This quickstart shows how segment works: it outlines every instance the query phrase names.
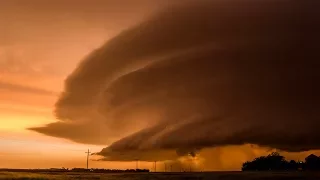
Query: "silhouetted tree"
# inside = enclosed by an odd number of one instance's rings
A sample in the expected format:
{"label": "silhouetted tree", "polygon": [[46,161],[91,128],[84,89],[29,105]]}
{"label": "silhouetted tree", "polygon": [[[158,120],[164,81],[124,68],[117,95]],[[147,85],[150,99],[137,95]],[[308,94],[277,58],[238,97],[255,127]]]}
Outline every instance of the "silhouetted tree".
{"label": "silhouetted tree", "polygon": [[305,170],[312,170],[312,171],[316,170],[320,170],[320,158],[317,156],[313,154],[309,155],[309,156],[305,158]]}
{"label": "silhouetted tree", "polygon": [[298,170],[300,168],[298,162],[294,161],[295,160],[290,160],[287,166],[287,170],[294,171]]}
{"label": "silhouetted tree", "polygon": [[252,161],[248,161],[243,164],[242,169],[244,171],[266,171],[270,170],[275,171],[291,170],[290,166],[293,167],[295,167],[295,165],[291,164],[285,160],[285,158],[278,153],[277,152],[273,152],[267,156],[263,156],[256,158]]}
{"label": "silhouetted tree", "polygon": [[289,161],[289,162],[285,160],[285,158],[278,153],[277,152],[273,152],[267,156],[263,156],[256,158],[252,161],[248,161],[244,163],[243,162],[242,170],[245,171],[265,171],[269,170],[276,171],[290,171],[305,170],[316,171],[320,171],[320,157],[316,156],[317,155],[312,154],[305,158],[305,162],[297,162],[293,160]]}

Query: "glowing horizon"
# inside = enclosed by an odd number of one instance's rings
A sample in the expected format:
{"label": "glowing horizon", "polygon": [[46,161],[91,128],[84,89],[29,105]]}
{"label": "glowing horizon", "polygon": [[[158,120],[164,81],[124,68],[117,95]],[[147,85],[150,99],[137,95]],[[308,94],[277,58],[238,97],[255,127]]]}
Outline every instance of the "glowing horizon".
{"label": "glowing horizon", "polygon": [[[292,18],[296,13],[296,4],[264,2],[251,2],[258,9],[229,5],[230,2],[186,1],[173,0],[169,2],[144,0],[131,1],[95,0],[76,1],[50,0],[45,3],[41,0],[14,0],[0,2],[0,110],[0,156],[2,160],[1,168],[70,168],[86,166],[86,149],[101,155],[101,161],[97,161],[98,156],[92,156],[89,166],[94,168],[133,169],[136,165],[133,159],[139,159],[139,168],[153,169],[153,160],[161,162],[158,170],[163,170],[166,162],[174,166],[192,165],[202,170],[239,170],[243,162],[276,150],[289,159],[301,160],[311,153],[320,154],[317,144],[317,129],[318,88],[314,82],[320,77],[311,59],[295,59],[296,53],[316,55],[311,42],[302,46],[311,45],[310,52],[301,48],[300,41],[291,38],[308,34],[301,30],[291,28],[303,26]],[[195,157],[188,157],[190,152],[195,153]],[[311,139],[305,143],[302,137]],[[213,17],[217,11],[218,19]],[[274,13],[267,13],[271,8]],[[269,42],[276,38],[277,42]]]}

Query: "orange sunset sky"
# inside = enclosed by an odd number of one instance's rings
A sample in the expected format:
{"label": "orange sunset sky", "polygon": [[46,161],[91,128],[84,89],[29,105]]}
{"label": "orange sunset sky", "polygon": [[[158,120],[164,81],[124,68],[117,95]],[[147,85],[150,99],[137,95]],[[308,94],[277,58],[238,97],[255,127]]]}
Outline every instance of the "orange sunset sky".
{"label": "orange sunset sky", "polygon": [[[64,86],[64,80],[88,54],[125,29],[143,20],[154,12],[168,5],[168,2],[156,0],[45,0],[0,0],[0,155],[1,159],[0,168],[35,168],[86,167],[86,156],[85,152],[88,148],[93,152],[99,151],[109,145],[80,144],[66,139],[51,137],[26,129],[33,127],[39,127],[57,121],[53,114],[54,106]],[[218,166],[202,167],[207,170],[238,170],[242,162],[260,155],[268,154],[271,149],[247,145],[241,146],[230,146],[204,150],[203,154],[219,153],[223,163]],[[103,168],[135,168],[137,162],[112,162],[90,161],[90,167]],[[295,153],[284,153],[286,157],[301,160],[311,152]],[[152,169],[153,165],[151,162],[140,162],[138,167]],[[318,151],[311,151],[317,154]]]}
{"label": "orange sunset sky", "polygon": [[[140,19],[154,9],[157,5],[148,1],[140,3],[133,3],[133,1],[122,1],[127,5],[123,7],[121,2],[111,1],[72,1],[57,0],[51,1],[33,0],[29,1],[19,0],[0,1],[0,148],[0,154],[2,161],[0,168],[21,168],[74,167],[85,167],[85,149],[90,148],[92,152],[101,150],[104,146],[87,145],[74,143],[68,140],[48,137],[25,129],[25,128],[39,126],[50,122],[54,122],[55,118],[52,113],[54,103],[63,87],[64,79],[86,55],[123,29]],[[92,166],[99,167],[108,167],[108,163],[91,162]],[[121,168],[131,167],[130,163],[121,163]],[[115,169],[120,166],[112,165]]]}

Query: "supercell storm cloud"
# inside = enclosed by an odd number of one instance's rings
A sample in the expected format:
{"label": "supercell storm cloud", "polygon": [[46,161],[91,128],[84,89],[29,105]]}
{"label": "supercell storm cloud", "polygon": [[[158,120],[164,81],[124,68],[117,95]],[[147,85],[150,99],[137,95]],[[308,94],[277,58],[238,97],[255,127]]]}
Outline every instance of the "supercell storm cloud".
{"label": "supercell storm cloud", "polygon": [[289,151],[301,151],[320,148],[319,138],[320,118],[320,94],[319,18],[318,5],[308,1],[288,0],[257,0],[206,1],[190,1],[190,2],[168,8],[144,21],[120,33],[100,48],[93,52],[70,74],[65,83],[65,89],[56,105],[56,115],[59,121],[33,130],[49,135],[66,138],[82,143],[101,144],[113,143],[99,154],[108,156],[108,152],[138,152],[176,150],[179,155],[205,148],[231,145],[254,144]]}

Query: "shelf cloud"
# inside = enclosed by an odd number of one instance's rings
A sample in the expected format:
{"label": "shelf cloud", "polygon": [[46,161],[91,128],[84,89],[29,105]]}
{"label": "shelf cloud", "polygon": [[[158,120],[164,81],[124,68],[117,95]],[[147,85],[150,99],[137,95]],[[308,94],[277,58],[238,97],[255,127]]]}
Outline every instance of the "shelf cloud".
{"label": "shelf cloud", "polygon": [[[111,145],[97,153],[110,160],[133,160],[137,157],[146,161],[174,159],[180,156],[197,154],[203,148],[250,144],[292,152],[298,152],[320,148],[319,139],[320,86],[319,35],[317,30],[319,19],[318,5],[310,5],[309,1],[299,1],[279,0],[261,1],[251,0],[209,1],[201,0],[168,7],[145,21],[125,30],[88,56],[69,76],[65,82],[65,88],[56,104],[55,114],[59,121],[50,125],[31,129],[48,135],[66,138],[82,143]],[[128,151],[134,155],[128,157]]]}

